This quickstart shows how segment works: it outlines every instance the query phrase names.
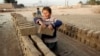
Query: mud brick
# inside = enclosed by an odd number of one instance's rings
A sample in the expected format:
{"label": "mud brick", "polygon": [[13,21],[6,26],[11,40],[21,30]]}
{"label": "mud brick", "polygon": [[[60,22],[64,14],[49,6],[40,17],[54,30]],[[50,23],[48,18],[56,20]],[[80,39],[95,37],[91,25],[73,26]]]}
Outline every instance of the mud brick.
{"label": "mud brick", "polygon": [[37,34],[37,30],[35,26],[25,27],[21,26],[23,27],[20,26],[18,29],[18,30],[21,34],[23,36],[33,35]]}
{"label": "mud brick", "polygon": [[85,38],[81,38],[81,42],[85,44],[86,43],[86,39]]}
{"label": "mud brick", "polygon": [[11,13],[11,16],[15,18],[18,17],[24,17],[20,14],[16,13]]}
{"label": "mud brick", "polygon": [[100,43],[97,43],[97,45],[96,50],[100,51]]}
{"label": "mud brick", "polygon": [[87,33],[86,43],[88,46],[88,43],[91,47],[91,40],[94,30],[89,30]]}
{"label": "mud brick", "polygon": [[31,39],[27,36],[21,36],[22,40],[22,41],[24,45],[23,48],[24,46],[24,50],[22,51],[24,51],[26,56],[42,56],[42,55],[37,49],[34,45],[34,44]]}
{"label": "mud brick", "polygon": [[63,23],[63,30],[66,31],[67,29],[65,28],[67,28],[65,23],[64,25]]}
{"label": "mud brick", "polygon": [[17,18],[13,18],[13,21],[17,23],[18,22],[22,22],[27,21],[26,18],[27,17],[15,17]]}
{"label": "mud brick", "polygon": [[63,33],[65,29],[64,24],[63,23],[59,28],[59,30],[60,28]]}
{"label": "mud brick", "polygon": [[73,36],[76,40],[77,37],[77,34],[78,30],[76,26],[73,26],[72,29]]}
{"label": "mud brick", "polygon": [[66,30],[68,30],[69,25],[67,24],[65,24]]}
{"label": "mud brick", "polygon": [[21,23],[26,23],[27,22],[26,18],[21,17],[18,19],[13,19],[13,22],[17,24],[16,25],[20,24]]}
{"label": "mud brick", "polygon": [[42,28],[40,25],[38,31],[39,34],[43,34],[53,36],[54,30],[50,30],[49,28]]}
{"label": "mud brick", "polygon": [[99,32],[93,32],[91,39],[90,37],[91,42],[90,43],[91,47],[92,47],[96,48],[97,44],[96,46],[97,42],[98,44],[99,34],[100,36]]}
{"label": "mud brick", "polygon": [[86,29],[82,29],[82,35],[81,33],[82,38],[81,42],[84,43],[86,42],[87,34],[87,32],[90,30]]}
{"label": "mud brick", "polygon": [[17,13],[11,13],[11,15],[13,18],[16,14]]}
{"label": "mud brick", "polygon": [[81,37],[81,42],[84,43],[85,41],[85,32],[82,28]]}
{"label": "mud brick", "polygon": [[90,39],[91,38],[94,31],[95,30],[89,30],[87,33],[87,37]]}
{"label": "mud brick", "polygon": [[4,3],[2,4],[1,2],[0,7],[0,9],[13,9],[14,7],[12,3]]}
{"label": "mud brick", "polygon": [[94,31],[95,30],[89,30],[87,33],[87,37],[90,39],[91,38]]}
{"label": "mud brick", "polygon": [[43,42],[41,39],[42,38],[35,35],[31,35],[31,38],[36,42],[34,43]]}
{"label": "mud brick", "polygon": [[83,36],[81,36],[82,28],[80,28],[78,29],[77,40],[81,40],[79,39]]}
{"label": "mud brick", "polygon": [[76,25],[75,30],[75,37],[77,37],[78,31],[78,27]]}
{"label": "mud brick", "polygon": [[75,26],[73,26],[71,30],[71,32],[73,32],[74,34],[75,30]]}
{"label": "mud brick", "polygon": [[64,24],[63,24],[58,28],[62,29]]}
{"label": "mud brick", "polygon": [[70,25],[67,25],[67,29],[69,32],[70,28]]}
{"label": "mud brick", "polygon": [[93,38],[93,34],[95,31],[94,30],[90,30],[89,32],[88,30],[87,36],[87,40],[91,41],[90,42],[90,46],[94,48],[96,47],[96,43],[94,39],[93,40],[94,36]]}
{"label": "mud brick", "polygon": [[20,27],[21,26],[35,26],[29,22],[26,23],[17,25]]}
{"label": "mud brick", "polygon": [[92,38],[93,36],[93,40],[94,38],[96,42],[98,40],[100,35],[100,31],[95,31],[97,32],[94,32]]}
{"label": "mud brick", "polygon": [[17,21],[15,22],[18,27],[20,24],[27,24],[29,22],[25,20],[21,21],[23,20],[19,21]]}
{"label": "mud brick", "polygon": [[74,35],[72,36],[76,39],[77,38],[78,30],[77,26],[73,26],[72,31]]}
{"label": "mud brick", "polygon": [[65,28],[67,28],[67,24],[65,24]]}
{"label": "mud brick", "polygon": [[100,43],[100,36],[99,34],[98,42]]}
{"label": "mud brick", "polygon": [[18,21],[23,21],[23,20],[27,21],[26,18],[27,17],[19,17],[14,19],[16,20],[14,21],[20,22]]}
{"label": "mud brick", "polygon": [[89,30],[87,29],[83,29],[82,32],[83,37],[85,37],[86,39],[87,35],[87,34]]}
{"label": "mud brick", "polygon": [[24,17],[20,14],[16,13],[14,17],[16,18],[19,17]]}
{"label": "mud brick", "polygon": [[72,28],[72,32],[75,32],[73,33],[77,32],[78,28],[77,30],[77,26],[73,26]]}
{"label": "mud brick", "polygon": [[33,41],[35,42],[37,46],[43,54],[45,56],[57,56],[51,51],[50,50],[43,42],[38,36],[34,35],[31,36]]}
{"label": "mud brick", "polygon": [[91,47],[96,48],[97,44],[96,46],[96,42],[93,41],[93,43],[91,40],[90,45]]}
{"label": "mud brick", "polygon": [[70,24],[68,24],[68,30],[71,31],[72,31],[74,25]]}
{"label": "mud brick", "polygon": [[86,39],[85,42],[86,40],[85,44],[89,46],[90,46],[90,40]]}
{"label": "mud brick", "polygon": [[16,27],[16,31],[20,28],[18,27],[22,28],[25,27],[29,27],[34,25],[30,23],[25,23],[23,24],[17,25]]}

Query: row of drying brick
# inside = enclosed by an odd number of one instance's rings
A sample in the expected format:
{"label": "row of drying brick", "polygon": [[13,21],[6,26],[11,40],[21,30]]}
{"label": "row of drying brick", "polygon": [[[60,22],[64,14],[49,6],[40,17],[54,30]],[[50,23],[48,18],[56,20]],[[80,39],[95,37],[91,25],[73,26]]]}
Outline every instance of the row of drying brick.
{"label": "row of drying brick", "polygon": [[36,34],[37,30],[35,26],[31,23],[27,21],[26,17],[23,17],[22,15],[15,13],[10,14],[13,16],[12,20],[13,20],[15,28],[16,28],[17,33],[18,35],[18,30],[20,30],[20,34],[23,36],[32,35]]}
{"label": "row of drying brick", "polygon": [[19,14],[14,13],[10,14],[13,16],[12,20],[13,20],[15,28],[16,28],[17,36],[18,34],[19,39],[22,49],[24,56],[55,56],[55,54],[49,50],[46,46],[38,36],[36,36],[37,32],[37,28],[31,23],[29,23],[26,19],[26,18]]}
{"label": "row of drying brick", "polygon": [[83,43],[99,51],[100,51],[100,31],[96,31],[85,28],[81,28],[77,26],[67,23],[68,24],[63,24],[58,30],[63,33],[77,40],[78,40]]}

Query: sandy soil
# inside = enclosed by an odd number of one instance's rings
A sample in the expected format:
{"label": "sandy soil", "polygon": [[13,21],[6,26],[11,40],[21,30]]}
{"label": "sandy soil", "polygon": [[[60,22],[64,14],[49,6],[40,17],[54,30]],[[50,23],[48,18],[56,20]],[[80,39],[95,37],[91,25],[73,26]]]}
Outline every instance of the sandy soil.
{"label": "sandy soil", "polygon": [[16,35],[15,31],[13,27],[13,24],[12,23],[10,14],[6,13],[4,14],[0,14],[0,56],[22,56],[22,54],[19,44],[18,39]]}

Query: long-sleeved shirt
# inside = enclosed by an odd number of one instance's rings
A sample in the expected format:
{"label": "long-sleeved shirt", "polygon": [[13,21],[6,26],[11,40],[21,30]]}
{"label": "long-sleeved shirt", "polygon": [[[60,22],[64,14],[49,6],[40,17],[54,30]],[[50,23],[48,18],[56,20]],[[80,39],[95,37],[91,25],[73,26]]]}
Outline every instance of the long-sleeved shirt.
{"label": "long-sleeved shirt", "polygon": [[57,28],[61,26],[62,24],[63,23],[59,20],[52,17],[48,19],[45,19],[36,17],[35,19],[34,17],[34,21],[36,24],[40,24],[37,22],[40,20],[47,26],[51,24],[54,30],[53,36],[51,36],[43,34],[42,35],[43,40],[48,43],[56,42],[57,40],[56,34],[57,32]]}

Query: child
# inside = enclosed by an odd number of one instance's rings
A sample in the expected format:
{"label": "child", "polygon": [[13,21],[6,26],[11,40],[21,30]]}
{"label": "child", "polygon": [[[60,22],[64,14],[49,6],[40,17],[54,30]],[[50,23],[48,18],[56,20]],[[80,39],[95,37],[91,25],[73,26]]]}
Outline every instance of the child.
{"label": "child", "polygon": [[54,31],[53,36],[51,36],[43,34],[42,35],[41,37],[43,41],[47,46],[49,48],[53,51],[55,51],[57,48],[57,38],[56,35],[58,26],[59,28],[62,24],[62,22],[61,21],[56,19],[51,16],[52,12],[51,8],[49,7],[44,7],[42,10],[42,18],[36,17],[38,18],[34,18],[35,23],[40,25],[44,28],[47,27],[51,30],[54,29]]}
{"label": "child", "polygon": [[37,8],[37,15],[41,15],[41,12],[39,8]]}

